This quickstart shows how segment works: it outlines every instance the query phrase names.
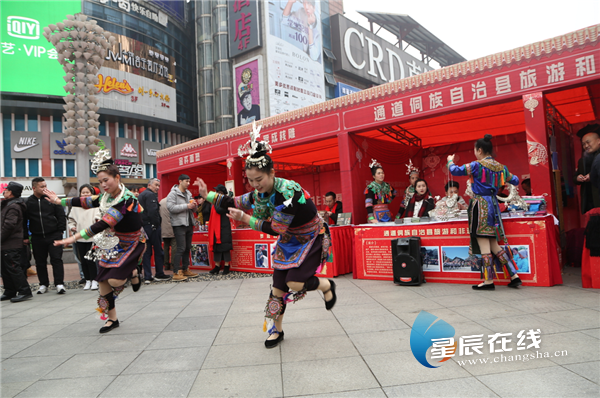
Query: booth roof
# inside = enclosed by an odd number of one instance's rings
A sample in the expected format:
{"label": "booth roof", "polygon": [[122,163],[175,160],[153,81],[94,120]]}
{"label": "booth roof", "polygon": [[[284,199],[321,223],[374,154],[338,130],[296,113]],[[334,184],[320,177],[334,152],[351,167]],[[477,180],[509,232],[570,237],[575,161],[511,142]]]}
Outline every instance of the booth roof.
{"label": "booth roof", "polygon": [[[474,60],[464,62],[364,90],[325,102],[277,115],[261,120],[263,129],[277,128],[333,111],[341,112],[366,103],[388,100],[408,90],[421,90],[435,86],[454,84],[457,78],[484,74],[488,75],[504,67],[534,59],[541,59],[555,53],[597,42],[600,34],[600,25],[595,25],[553,38]],[[481,123],[485,118],[485,129],[496,135],[510,134],[523,131],[524,125],[522,99],[511,102],[505,102],[483,106],[476,106],[469,110],[441,114],[427,118],[402,123],[402,127],[421,138],[423,147],[435,146],[480,138],[482,128]],[[546,94],[550,100],[571,123],[594,119],[593,105],[598,103],[600,90],[597,84],[589,88],[585,87],[573,88]],[[192,149],[199,148],[248,135],[252,127],[248,125],[238,127],[161,150],[157,154],[158,159]],[[336,145],[317,145],[309,141],[289,149],[291,155],[298,156],[302,163],[313,161],[332,163],[338,161]],[[386,140],[394,140],[377,130],[370,129],[357,134]],[[286,149],[277,149],[278,154]],[[578,120],[572,119],[577,115]]]}

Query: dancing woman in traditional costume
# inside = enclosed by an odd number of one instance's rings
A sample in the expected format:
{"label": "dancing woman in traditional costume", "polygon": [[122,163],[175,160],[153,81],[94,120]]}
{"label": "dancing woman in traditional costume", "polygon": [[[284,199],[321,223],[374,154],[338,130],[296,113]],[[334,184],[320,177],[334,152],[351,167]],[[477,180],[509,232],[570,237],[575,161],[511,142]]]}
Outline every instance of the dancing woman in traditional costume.
{"label": "dancing woman in traditional costume", "polygon": [[395,197],[397,193],[395,189],[389,184],[384,182],[385,174],[381,164],[374,159],[373,158],[370,167],[374,181],[367,186],[364,193],[365,195],[365,206],[367,209],[369,223],[388,222],[393,221],[388,205],[390,204]]}
{"label": "dancing woman in traditional costume", "polygon": [[470,176],[471,186],[474,195],[470,202],[468,210],[469,222],[470,244],[469,253],[481,255],[483,262],[481,272],[484,282],[472,288],[476,290],[495,290],[493,279],[496,275],[493,252],[499,262],[511,277],[511,281],[507,286],[516,288],[521,285],[521,281],[516,272],[516,268],[510,252],[499,245],[500,240],[506,242],[496,195],[499,189],[507,183],[517,186],[519,182],[518,177],[511,174],[507,167],[494,160],[492,156],[493,148],[491,135],[487,134],[475,142],[474,153],[478,160],[459,167],[454,164],[454,154],[447,157],[449,173],[456,176]]}
{"label": "dancing woman in traditional costume", "polygon": [[99,297],[97,311],[101,313],[101,319],[106,320],[105,325],[100,329],[100,333],[105,333],[119,326],[115,305],[115,299],[124,289],[125,282],[130,278],[133,290],[138,291],[141,285],[140,274],[140,266],[146,247],[146,235],[143,231],[141,213],[142,209],[133,193],[122,184],[119,169],[109,157],[108,151],[102,150],[94,157],[92,170],[96,173],[104,194],[86,197],[59,199],[55,193],[49,190],[43,191],[52,203],[89,209],[95,207],[100,207],[101,220],[66,239],[55,241],[54,245],[68,245],[80,239],[93,239],[94,244],[92,250],[86,254],[86,258],[99,261],[99,270],[96,279],[99,283]]}
{"label": "dancing woman in traditional costume", "polygon": [[[266,316],[264,330],[269,332],[269,336],[265,343],[266,348],[276,347],[284,338],[282,322],[287,302],[301,300],[308,291],[320,290],[324,295],[326,309],[331,310],[336,302],[335,281],[315,276],[327,260],[331,242],[328,227],[318,214],[317,209],[309,194],[296,182],[275,177],[273,162],[267,153],[272,151],[268,143],[258,141],[260,128],[254,126],[250,141],[239,151],[240,157],[248,153],[245,166],[247,179],[255,190],[235,198],[214,192],[208,192],[206,184],[199,178],[196,183],[199,188],[199,193],[214,205],[224,208],[229,208],[229,217],[247,224],[253,229],[278,237],[273,256],[273,287],[266,306]],[[248,215],[244,211],[252,212],[252,216]],[[267,328],[267,318],[270,322]]]}

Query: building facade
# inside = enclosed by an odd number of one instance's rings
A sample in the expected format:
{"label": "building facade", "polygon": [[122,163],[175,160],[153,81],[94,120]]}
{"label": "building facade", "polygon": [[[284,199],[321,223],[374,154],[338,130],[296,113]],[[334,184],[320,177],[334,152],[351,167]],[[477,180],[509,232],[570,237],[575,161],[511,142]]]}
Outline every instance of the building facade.
{"label": "building facade", "polygon": [[63,118],[64,72],[57,60],[56,50],[39,32],[46,26],[62,21],[67,16],[82,12],[116,37],[117,41],[106,53],[104,64],[98,73],[100,135],[106,147],[111,149],[113,157],[121,169],[126,184],[145,185],[145,179],[157,176],[156,151],[198,137],[196,65],[195,38],[193,32],[195,2],[154,0],[150,1],[118,0],[64,0],[48,2],[7,0],[1,3],[3,22],[0,32],[2,45],[1,62],[1,105],[0,176],[3,184],[16,178],[28,187],[32,178],[42,175],[58,193],[67,194],[76,184],[75,155],[64,149]]}

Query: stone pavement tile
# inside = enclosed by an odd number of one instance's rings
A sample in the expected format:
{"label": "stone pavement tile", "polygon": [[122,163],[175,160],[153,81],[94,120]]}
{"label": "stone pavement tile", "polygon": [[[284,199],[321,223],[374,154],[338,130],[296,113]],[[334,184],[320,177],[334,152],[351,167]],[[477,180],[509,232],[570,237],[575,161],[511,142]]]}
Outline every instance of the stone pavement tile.
{"label": "stone pavement tile", "polygon": [[577,374],[597,384],[600,384],[600,361],[595,361],[591,362],[579,363],[575,364],[563,365],[564,368],[568,369]]}
{"label": "stone pavement tile", "polygon": [[344,358],[326,358],[309,361],[282,363],[283,386],[284,396],[308,395],[357,390],[371,389],[380,387],[362,358],[358,357],[348,357]]}
{"label": "stone pavement tile", "polygon": [[[242,344],[230,344],[226,345],[212,346],[202,365],[202,369],[222,368],[226,368],[242,366],[263,365],[279,363],[281,355],[279,349],[269,349],[265,348],[264,343],[246,343]],[[282,344],[286,344],[285,340]]]}
{"label": "stone pavement tile", "polygon": [[208,397],[279,397],[283,396],[281,372],[281,364],[272,364],[238,367],[211,369],[201,369],[188,395],[189,398]]}
{"label": "stone pavement tile", "polygon": [[375,306],[380,304],[366,293],[350,293],[346,294],[343,290],[336,288],[337,299],[336,306],[345,306],[366,305],[366,304]]}
{"label": "stone pavement tile", "polygon": [[600,296],[599,294],[587,291],[581,292],[570,292],[566,295],[560,296],[560,300],[569,303],[577,305],[581,307],[587,307],[596,309],[600,307]]}
{"label": "stone pavement tile", "polygon": [[[467,322],[451,323],[451,325],[455,330],[455,340],[463,336],[478,335],[483,334],[486,339],[488,335],[494,334],[498,331],[489,329],[485,327],[480,324],[473,321],[465,321]],[[499,332],[504,332],[504,330],[500,330]]]}
{"label": "stone pavement tile", "polygon": [[31,381],[35,382],[62,364],[71,357],[67,355],[60,355],[41,359],[36,357],[18,358],[11,358],[2,361],[2,384],[9,383]]}
{"label": "stone pavement tile", "polygon": [[160,373],[161,375],[166,372],[175,372],[193,370],[199,370],[208,352],[209,347],[192,347],[176,349],[150,350],[144,351],[124,370],[122,374]]}
{"label": "stone pavement tile", "polygon": [[67,326],[64,324],[57,325],[46,325],[42,327],[34,328],[27,326],[21,327],[11,331],[11,332],[2,335],[2,342],[5,343],[9,341],[18,340],[23,340],[42,339],[65,328]]}
{"label": "stone pavement tile", "polygon": [[[514,348],[508,352],[490,354],[488,344],[484,344],[482,351],[482,356],[476,353],[468,356],[462,356],[456,355],[451,359],[460,365],[472,375],[476,376],[492,374],[499,374],[508,372],[556,366],[555,363],[545,358],[537,358],[537,352],[530,350],[520,350],[518,351]],[[476,362],[469,363],[469,360]]]}
{"label": "stone pavement tile", "polygon": [[34,339],[30,340],[17,340],[5,343],[0,345],[1,357],[3,360],[10,357],[31,346],[39,342],[39,339]]}
{"label": "stone pavement tile", "polygon": [[79,378],[84,377],[94,377],[98,375],[117,376],[140,354],[137,352],[113,352],[109,353],[94,353],[78,354],[73,356],[40,379],[46,380],[51,379]]}
{"label": "stone pavement tile", "polygon": [[[454,308],[440,308],[426,311],[452,325],[456,323],[468,322],[471,320],[466,317],[457,313]],[[410,308],[406,308],[402,309],[395,309],[391,310],[393,314],[403,321],[408,325],[412,326],[415,320],[421,311],[420,309],[415,310]]]}
{"label": "stone pavement tile", "polygon": [[429,311],[435,309],[445,308],[445,305],[436,302],[430,299],[422,296],[416,299],[402,299],[395,302],[387,303],[381,305],[390,311],[403,312],[408,311],[414,309]]}
{"label": "stone pavement tile", "polygon": [[115,376],[96,375],[92,377],[73,378],[49,380],[41,380],[31,385],[18,395],[19,398],[55,397],[59,398],[68,397],[96,397],[105,389],[106,389],[115,378]]}
{"label": "stone pavement tile", "polygon": [[[79,337],[75,338],[71,337],[60,337],[62,338],[52,337],[46,338],[14,355],[13,358],[26,357],[43,357],[59,355],[66,355],[70,356],[79,353],[99,338],[99,334],[87,337]],[[39,359],[43,361],[44,357]]]}
{"label": "stone pavement tile", "polygon": [[542,298],[529,298],[525,301],[522,302],[522,305],[519,305],[519,310],[529,313],[546,313],[560,311],[567,311],[579,309],[582,307],[575,304],[565,302],[559,299],[547,297]]}
{"label": "stone pavement tile", "polygon": [[337,358],[357,356],[360,355],[355,348],[351,339],[346,336],[327,336],[303,339],[301,338],[286,340],[280,345],[282,362],[311,361],[317,358]]}
{"label": "stone pavement tile", "polygon": [[77,322],[73,323],[66,327],[54,333],[48,335],[54,338],[69,337],[74,338],[94,336],[99,336],[99,330],[104,324],[106,322],[101,320],[96,317],[95,322]]}
{"label": "stone pavement tile", "polygon": [[433,381],[425,383],[409,384],[384,388],[387,397],[436,397],[440,396],[449,397],[497,397],[497,395],[474,377],[460,378],[451,380]]}
{"label": "stone pavement tile", "polygon": [[597,339],[600,339],[600,328],[597,328],[593,329],[581,330],[580,332],[593,337]]}
{"label": "stone pavement tile", "polygon": [[568,332],[564,333],[556,334],[546,336],[542,334],[541,339],[541,351],[548,352],[551,357],[550,360],[560,365],[585,362],[596,361],[600,358],[600,345],[597,339],[579,332]]}
{"label": "stone pavement tile", "polygon": [[508,332],[517,333],[522,330],[540,329],[543,335],[558,333],[569,331],[569,328],[555,323],[550,320],[542,318],[532,314],[528,314],[526,315],[514,316],[510,317],[489,319],[485,318],[476,320],[477,323],[495,332],[502,333]]}
{"label": "stone pavement tile", "polygon": [[223,322],[224,316],[218,315],[214,316],[190,317],[176,318],[164,329],[165,332],[184,331],[193,331],[207,329],[218,329]]}
{"label": "stone pavement tile", "polygon": [[3,381],[0,384],[0,396],[4,398],[10,398],[14,397],[24,390],[29,386],[34,383],[34,381],[18,382],[9,383]]}
{"label": "stone pavement tile", "polygon": [[263,344],[264,340],[269,336],[261,329],[264,318],[254,326],[243,327],[227,328],[221,327],[212,346],[219,345],[251,343],[258,343]]}
{"label": "stone pavement tile", "polygon": [[[220,326],[225,328],[246,327],[250,327],[254,326],[259,325],[264,321],[264,312],[261,313],[228,313],[223,322],[224,323]],[[286,314],[286,322],[287,320],[287,312]],[[182,317],[178,317],[179,320]]]}
{"label": "stone pavement tile", "polygon": [[534,369],[503,373],[500,378],[499,375],[492,375],[478,376],[477,379],[483,383],[495,393],[502,397],[598,397],[598,385],[559,366],[554,367]]}
{"label": "stone pavement tile", "polygon": [[156,339],[157,335],[156,333],[141,333],[133,334],[113,335],[112,332],[107,334],[96,334],[100,337],[78,353],[94,353],[117,352],[126,352],[124,351],[140,352],[145,349]]}
{"label": "stone pavement tile", "polygon": [[364,356],[365,361],[379,382],[383,387],[441,380],[461,378],[471,376],[468,372],[452,361],[448,361],[442,364],[443,365],[436,369],[427,368],[418,363],[410,351],[397,352],[384,354],[368,355]]}
{"label": "stone pavement tile", "polygon": [[419,294],[415,291],[409,288],[398,286],[394,286],[394,289],[382,292],[376,291],[378,292],[369,293],[370,297],[382,305],[386,306],[404,301],[423,299],[423,296]]}
{"label": "stone pavement tile", "polygon": [[163,332],[157,335],[150,345],[145,348],[145,350],[153,350],[168,349],[207,346],[211,346],[219,330],[220,329],[205,329],[197,331],[192,334],[188,331],[168,332]]}
{"label": "stone pavement tile", "polygon": [[585,308],[580,309],[565,311],[557,311],[549,313],[537,314],[540,317],[570,328],[570,330],[580,330],[596,328],[600,327],[600,317],[597,311]]}
{"label": "stone pavement tile", "polygon": [[473,293],[469,292],[449,296],[445,296],[431,297],[430,300],[442,304],[446,307],[474,306],[474,304],[481,305],[485,305],[494,302],[490,298],[484,297],[478,292],[473,291]]}
{"label": "stone pavement tile", "polygon": [[444,296],[465,294],[473,291],[470,285],[466,284],[453,284],[435,283],[430,284],[424,284],[420,286],[410,287],[417,293],[425,297],[430,298]]}
{"label": "stone pavement tile", "polygon": [[385,393],[380,387],[375,389],[366,389],[347,391],[333,393],[321,394],[316,394],[296,396],[293,398],[311,397],[309,398],[317,397],[340,398],[387,398]]}
{"label": "stone pavement tile", "polygon": [[[285,323],[309,323],[315,321],[332,321],[336,319],[332,311],[326,311],[323,304],[323,308],[304,308],[299,305],[288,304],[286,309],[285,318]],[[258,320],[264,319],[264,311],[261,315],[255,316],[253,325]],[[337,306],[333,308],[337,308]]]}
{"label": "stone pavement tile", "polygon": [[[210,315],[223,315],[227,314],[230,308],[231,304],[227,302],[223,302],[216,304],[195,304],[196,300],[195,300],[176,316],[179,318],[184,317],[212,316]],[[263,308],[264,311],[264,305]]]}
{"label": "stone pavement tile", "polygon": [[194,370],[180,371],[172,373],[168,372],[163,372],[159,378],[155,373],[150,373],[130,375],[120,375],[98,396],[110,398],[116,397],[123,398],[154,397],[187,397],[198,372]]}
{"label": "stone pavement tile", "polygon": [[400,330],[391,330],[383,331],[352,334],[349,336],[359,353],[364,356],[366,355],[379,354],[402,351],[410,351],[410,337],[411,329],[402,329]]}
{"label": "stone pavement tile", "polygon": [[[308,323],[286,323],[284,318],[283,327],[287,339],[300,338],[319,337],[339,335],[346,335],[346,333],[337,320],[316,321]],[[264,335],[266,340],[266,332]]]}
{"label": "stone pavement tile", "polygon": [[184,300],[175,299],[168,301],[161,301],[155,300],[142,308],[137,310],[145,312],[154,311],[162,311],[167,310],[171,311],[175,314],[179,313],[183,310],[189,305],[192,301]]}
{"label": "stone pavement tile", "polygon": [[23,326],[31,324],[34,320],[30,318],[23,318],[7,317],[9,318],[2,317],[1,324],[2,330],[9,328],[15,329]]}
{"label": "stone pavement tile", "polygon": [[7,334],[16,330],[20,328],[21,327],[4,327],[1,329],[1,333],[2,335]]}
{"label": "stone pavement tile", "polygon": [[185,301],[189,302],[197,298],[200,292],[182,292],[176,291],[174,292],[170,292],[162,295],[156,298],[155,302],[159,303],[175,301]]}
{"label": "stone pavement tile", "polygon": [[366,304],[347,306],[341,305],[337,302],[336,305],[331,312],[335,315],[335,317],[339,320],[346,318],[350,318],[368,316],[372,315],[379,316],[394,316],[387,308],[380,304]]}
{"label": "stone pavement tile", "polygon": [[[476,322],[479,319],[489,318],[487,319],[524,315],[525,312],[511,306],[506,305],[506,303],[500,303],[489,303],[484,306],[475,305],[455,307],[448,307],[457,313]],[[484,291],[482,295],[484,297],[485,294],[492,294],[495,292]],[[446,322],[450,322],[442,317]]]}
{"label": "stone pavement tile", "polygon": [[339,322],[348,334],[363,333],[371,331],[374,332],[390,330],[406,329],[410,327],[403,321],[394,315],[389,314],[387,315],[377,315],[349,318],[343,318],[339,320]]}
{"label": "stone pavement tile", "polygon": [[[172,320],[172,318],[164,319],[165,318],[147,316],[145,317],[141,317],[136,315],[133,316],[120,322],[120,327],[111,331],[112,335],[130,334],[147,333],[158,333],[164,330]],[[98,328],[102,327],[103,323],[101,323]]]}
{"label": "stone pavement tile", "polygon": [[[28,327],[38,327],[42,326],[51,325],[69,324],[77,322],[90,315],[85,313],[65,314],[61,314],[61,316],[58,316],[51,311],[48,316],[34,321],[29,324]],[[93,310],[94,306],[89,309]]]}

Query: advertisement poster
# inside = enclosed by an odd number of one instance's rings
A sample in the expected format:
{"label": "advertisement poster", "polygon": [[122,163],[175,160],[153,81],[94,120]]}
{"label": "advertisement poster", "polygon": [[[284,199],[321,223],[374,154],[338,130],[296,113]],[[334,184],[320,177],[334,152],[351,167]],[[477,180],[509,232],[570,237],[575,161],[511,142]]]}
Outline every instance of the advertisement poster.
{"label": "advertisement poster", "polygon": [[267,17],[267,64],[269,80],[268,85],[270,104],[270,116],[297,109],[325,101],[325,95],[320,12],[320,2],[312,0],[275,0],[268,3]]}
{"label": "advertisement poster", "polygon": [[95,85],[98,89],[97,97],[99,98],[98,106],[103,109],[111,109],[129,112],[173,121],[177,121],[176,104],[176,90],[172,87],[149,78],[120,70],[103,67],[98,72],[99,83]]}
{"label": "advertisement poster", "polygon": [[262,70],[262,57],[260,56],[243,63],[234,65],[234,70],[236,93],[235,98],[236,126],[241,126],[246,124],[250,124],[255,121],[261,120],[261,115],[263,102],[263,90],[260,82],[260,78]]}
{"label": "advertisement poster", "polygon": [[1,7],[0,41],[2,50],[0,54],[0,92],[7,92],[46,95],[64,96],[65,92],[63,88],[65,72],[58,60],[58,54],[54,47],[43,35],[43,28],[64,20],[67,15],[72,15],[81,12],[82,1],[77,0],[34,1],[21,0],[2,0]]}

